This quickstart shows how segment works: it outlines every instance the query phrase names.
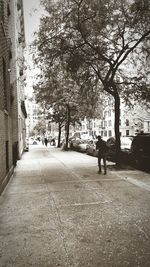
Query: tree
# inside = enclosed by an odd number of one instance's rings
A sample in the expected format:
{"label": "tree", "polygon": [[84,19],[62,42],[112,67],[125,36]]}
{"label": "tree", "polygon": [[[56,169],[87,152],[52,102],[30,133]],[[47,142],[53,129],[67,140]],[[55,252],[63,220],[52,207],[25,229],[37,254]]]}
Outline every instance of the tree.
{"label": "tree", "polygon": [[46,131],[46,126],[45,121],[41,119],[41,121],[40,119],[36,125],[35,125],[34,129],[37,133],[39,135],[44,135]]}
{"label": "tree", "polygon": [[53,109],[51,113],[50,115],[49,113],[49,118],[51,122],[56,122],[54,123],[58,124],[58,143],[57,147],[60,147],[61,145],[61,133],[63,126],[64,128],[65,122],[66,111],[64,107],[65,106],[56,105],[52,107],[54,108]]}
{"label": "tree", "polygon": [[[44,68],[42,68],[42,73],[41,73],[39,82],[34,86],[34,90],[36,97],[37,102],[42,104],[41,105],[48,110],[52,109],[52,113],[51,117],[58,125],[59,129],[59,133],[58,140],[60,140],[61,130],[62,126],[65,125],[66,135],[66,151],[68,148],[69,132],[70,124],[73,124],[86,116],[90,116],[90,117],[94,116],[96,111],[97,95],[95,92],[97,88],[91,80],[86,78],[86,80],[82,78],[82,85],[78,78],[78,81],[74,80],[72,76],[66,71],[61,67],[61,62],[57,60],[52,66],[47,62],[47,58],[44,62]],[[91,85],[93,89],[87,90]]]}
{"label": "tree", "polygon": [[[143,56],[143,49],[146,45],[150,31],[149,30],[148,12],[149,8],[148,1],[131,0],[98,0],[61,0],[53,1],[43,0],[41,1],[45,8],[47,15],[42,18],[38,35],[35,42],[38,50],[38,57],[44,54],[44,59],[52,65],[59,58],[63,63],[64,68],[71,72],[76,80],[81,74],[81,78],[88,70],[89,77],[95,75],[101,83],[100,89],[113,96],[115,104],[115,131],[117,147],[117,152],[120,153],[120,135],[119,130],[120,108],[120,97],[124,97],[126,101],[129,95],[135,97],[139,98],[139,96],[147,97],[147,91],[146,80],[144,75],[136,77],[133,69],[137,70],[135,62],[139,62],[142,60],[141,53]],[[126,66],[132,71],[126,77]]]}

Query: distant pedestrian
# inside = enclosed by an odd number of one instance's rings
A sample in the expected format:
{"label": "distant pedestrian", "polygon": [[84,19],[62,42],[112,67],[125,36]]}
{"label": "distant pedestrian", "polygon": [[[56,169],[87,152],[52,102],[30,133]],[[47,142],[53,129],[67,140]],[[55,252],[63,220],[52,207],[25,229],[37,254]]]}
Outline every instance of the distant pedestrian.
{"label": "distant pedestrian", "polygon": [[42,145],[44,145],[44,137],[42,137]]}
{"label": "distant pedestrian", "polygon": [[46,148],[47,146],[48,140],[45,136],[44,141]]}
{"label": "distant pedestrian", "polygon": [[56,144],[55,138],[52,138],[51,143],[52,146],[55,146]]}
{"label": "distant pedestrian", "polygon": [[98,150],[98,165],[99,169],[98,173],[99,173],[103,172],[101,170],[101,159],[103,159],[104,167],[104,174],[108,173],[107,172],[106,162],[106,158],[108,150],[108,149],[107,145],[105,141],[101,139],[101,136],[98,136],[98,140],[96,144],[96,150]]}

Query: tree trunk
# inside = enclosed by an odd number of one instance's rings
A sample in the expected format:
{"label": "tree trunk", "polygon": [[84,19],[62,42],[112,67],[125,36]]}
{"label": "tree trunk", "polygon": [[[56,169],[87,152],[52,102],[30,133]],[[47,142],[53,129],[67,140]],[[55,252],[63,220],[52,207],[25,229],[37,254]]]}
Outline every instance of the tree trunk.
{"label": "tree trunk", "polygon": [[114,94],[115,106],[115,130],[116,146],[117,162],[118,163],[119,163],[120,151],[121,151],[120,144],[120,133],[119,129],[120,117],[120,98],[117,92]]}
{"label": "tree trunk", "polygon": [[70,120],[70,108],[71,107],[67,106],[67,118],[66,131],[66,139],[65,150],[68,150],[68,146],[69,136]]}
{"label": "tree trunk", "polygon": [[59,124],[59,128],[58,139],[58,143],[57,147],[59,148],[61,145],[61,129],[62,127],[60,122]]}

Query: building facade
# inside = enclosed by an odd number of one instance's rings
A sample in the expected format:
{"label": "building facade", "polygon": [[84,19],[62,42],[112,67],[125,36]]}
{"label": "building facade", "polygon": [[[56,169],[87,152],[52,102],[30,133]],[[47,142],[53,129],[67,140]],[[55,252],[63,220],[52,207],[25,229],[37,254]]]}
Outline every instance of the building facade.
{"label": "building facade", "polygon": [[[23,21],[23,4],[21,0],[0,0],[0,193],[2,192],[10,177],[12,173],[17,160],[21,155],[23,151],[23,144],[25,141],[25,122],[26,112],[24,103],[23,92],[23,84],[20,80],[20,77],[22,77],[21,70],[23,70],[23,65],[18,64],[18,60],[20,59],[23,54],[23,50],[24,40],[20,46],[19,37],[19,33],[22,32],[24,36]],[[22,11],[20,13],[20,7],[22,7]]]}
{"label": "building facade", "polygon": [[40,112],[40,108],[39,104],[37,104],[34,98],[34,96],[30,97],[27,96],[26,101],[27,117],[26,124],[27,136],[29,137],[33,135],[33,132],[36,125],[37,125],[41,118]]}
{"label": "building facade", "polygon": [[10,0],[9,3],[10,10],[9,23],[9,34],[11,41],[11,52],[12,56],[10,62],[10,80],[13,97],[13,106],[12,110],[13,114],[13,132],[14,130],[13,138],[13,142],[14,146],[13,150],[15,160],[20,159],[24,149],[25,145],[26,130],[25,119],[27,115],[25,107],[25,97],[24,93],[25,81],[25,62],[24,58],[25,38],[24,21],[23,4],[23,0]]}
{"label": "building facade", "polygon": [[2,191],[9,178],[12,173],[13,169],[13,167],[12,160],[13,162],[12,153],[12,112],[11,95],[10,78],[9,71],[10,67],[11,47],[11,42],[8,33],[8,15],[9,17],[8,1],[3,1],[1,0],[0,3],[0,192]]}
{"label": "building facade", "polygon": [[[134,104],[132,108],[125,105],[125,104],[121,99],[120,112],[120,136],[134,136],[139,133],[142,132],[150,132],[150,109],[146,108],[145,106],[135,105]],[[75,129],[78,130],[87,131],[89,132],[89,136],[94,137],[98,135],[100,135],[106,140],[111,137],[115,136],[114,124],[115,120],[114,107],[114,101],[112,97],[109,97],[104,101],[102,115],[100,119],[87,119],[85,118],[81,123],[81,125],[80,129]]]}

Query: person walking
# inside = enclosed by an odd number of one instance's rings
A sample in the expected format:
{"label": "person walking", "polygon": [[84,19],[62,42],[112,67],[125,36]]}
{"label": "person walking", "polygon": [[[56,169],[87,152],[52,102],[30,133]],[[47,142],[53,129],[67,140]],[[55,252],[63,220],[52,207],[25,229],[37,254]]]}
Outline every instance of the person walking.
{"label": "person walking", "polygon": [[44,142],[46,147],[47,147],[48,140],[45,136]]}
{"label": "person walking", "polygon": [[98,150],[98,165],[99,169],[98,173],[99,173],[103,172],[101,170],[101,159],[103,159],[104,169],[104,173],[106,176],[107,170],[106,161],[107,151],[108,153],[108,148],[106,142],[103,140],[102,139],[100,135],[98,136],[98,140],[96,144],[96,150]]}
{"label": "person walking", "polygon": [[44,137],[42,137],[42,144],[43,146],[45,142],[44,141]]}

